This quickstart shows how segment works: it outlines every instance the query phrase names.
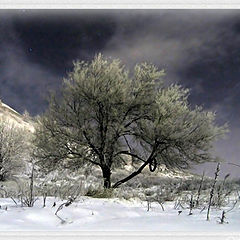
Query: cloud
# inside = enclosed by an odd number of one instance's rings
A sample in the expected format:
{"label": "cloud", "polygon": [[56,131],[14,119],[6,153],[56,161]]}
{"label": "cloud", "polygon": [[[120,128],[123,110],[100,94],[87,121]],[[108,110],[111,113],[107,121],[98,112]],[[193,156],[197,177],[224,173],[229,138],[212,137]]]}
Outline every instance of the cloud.
{"label": "cloud", "polygon": [[1,43],[0,47],[1,55],[0,53],[1,68],[0,72],[1,76],[1,86],[0,93],[2,100],[20,112],[22,112],[26,109],[32,113],[37,113],[41,110],[43,110],[46,105],[44,98],[47,96],[47,90],[51,88],[56,88],[56,81],[59,77],[53,74],[50,70],[39,64],[29,61],[27,54],[31,54],[30,50],[23,47],[21,43],[20,38],[16,32],[10,19],[7,19],[7,24],[2,24],[1,29]]}
{"label": "cloud", "polygon": [[225,48],[226,43],[223,44],[223,38],[233,38],[232,33],[229,29],[229,22],[238,14],[234,11],[218,11],[190,10],[186,11],[176,10],[174,11],[160,10],[151,12],[147,11],[130,15],[122,13],[116,17],[118,23],[115,35],[112,38],[107,44],[104,50],[105,54],[122,59],[127,64],[131,66],[140,61],[148,61],[152,62],[160,67],[165,68],[170,76],[175,78],[171,81],[177,81],[184,82],[184,79],[180,79],[181,75],[177,73],[187,68],[203,57],[207,57],[207,60],[210,61],[218,57],[223,57],[228,53]]}

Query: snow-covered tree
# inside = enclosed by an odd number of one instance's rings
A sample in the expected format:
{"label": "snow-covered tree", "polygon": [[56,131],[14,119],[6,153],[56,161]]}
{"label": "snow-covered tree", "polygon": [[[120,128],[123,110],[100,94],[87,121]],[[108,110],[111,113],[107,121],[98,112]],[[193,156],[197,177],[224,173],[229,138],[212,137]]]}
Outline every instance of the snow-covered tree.
{"label": "snow-covered tree", "polygon": [[25,166],[24,161],[27,157],[29,145],[28,139],[29,135],[29,131],[23,129],[5,118],[1,117],[0,120],[0,181],[3,181],[15,174],[21,169]]}
{"label": "snow-covered tree", "polygon": [[[177,167],[181,169],[189,167],[193,163],[200,163],[214,160],[209,151],[217,138],[223,136],[226,130],[225,126],[216,126],[214,113],[205,111],[200,107],[192,108],[188,102],[189,91],[177,85],[164,86],[162,79],[164,75],[164,71],[159,71],[154,65],[145,63],[136,65],[131,75],[118,59],[106,59],[100,53],[90,62],[78,61],[74,63],[74,68],[64,80],[61,94],[52,94],[49,101],[49,108],[39,121],[39,126],[36,132],[37,157],[39,157],[41,166],[50,169],[71,164],[74,169],[80,167],[87,162],[97,166],[101,169],[104,180],[104,188],[117,187],[142,172],[145,167],[149,166],[150,171],[155,171],[158,164],[164,164],[169,168]],[[118,166],[126,164],[124,156],[130,156],[134,162],[138,162],[139,168],[128,176],[112,185],[111,180],[112,169]]]}

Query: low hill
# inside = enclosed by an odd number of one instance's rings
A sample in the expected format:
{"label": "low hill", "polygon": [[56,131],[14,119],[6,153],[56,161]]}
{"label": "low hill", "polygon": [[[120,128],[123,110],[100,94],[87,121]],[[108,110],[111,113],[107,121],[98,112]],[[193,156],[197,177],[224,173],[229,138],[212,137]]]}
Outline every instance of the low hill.
{"label": "low hill", "polygon": [[8,121],[15,124],[20,127],[24,128],[32,132],[34,132],[34,125],[32,121],[24,119],[24,116],[19,113],[12,108],[8,106],[8,105],[4,103],[0,100],[0,117],[3,118]]}

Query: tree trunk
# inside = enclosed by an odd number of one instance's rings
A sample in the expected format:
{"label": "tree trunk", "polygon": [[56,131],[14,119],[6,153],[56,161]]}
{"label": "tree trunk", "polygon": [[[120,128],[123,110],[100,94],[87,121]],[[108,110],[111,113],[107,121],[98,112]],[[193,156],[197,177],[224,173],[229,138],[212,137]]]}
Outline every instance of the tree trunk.
{"label": "tree trunk", "polygon": [[111,188],[111,171],[109,167],[105,166],[103,166],[102,168],[101,166],[104,182],[104,188],[108,188],[107,189]]}
{"label": "tree trunk", "polygon": [[5,181],[6,179],[5,173],[1,173],[3,174],[0,174],[0,181]]}
{"label": "tree trunk", "polygon": [[5,181],[6,179],[5,178],[6,172],[4,171],[2,165],[0,168],[0,181]]}

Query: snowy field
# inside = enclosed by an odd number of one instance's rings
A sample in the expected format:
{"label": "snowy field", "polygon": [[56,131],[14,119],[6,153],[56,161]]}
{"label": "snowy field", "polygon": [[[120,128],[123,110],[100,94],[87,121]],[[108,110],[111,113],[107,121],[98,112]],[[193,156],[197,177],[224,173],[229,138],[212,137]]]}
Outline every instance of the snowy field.
{"label": "snowy field", "polygon": [[54,202],[54,198],[47,198],[46,207],[42,208],[42,198],[36,201],[35,205],[31,208],[18,206],[10,199],[1,198],[0,203],[1,207],[0,212],[0,228],[2,231],[37,230],[54,231],[58,230],[99,231],[158,231],[163,231],[219,232],[238,232],[240,224],[240,209],[238,205],[226,215],[228,224],[219,224],[218,219],[221,215],[221,211],[211,210],[210,221],[206,221],[206,209],[200,213],[200,210],[193,210],[193,215],[189,216],[188,208],[178,215],[178,210],[174,209],[174,202],[168,202],[164,204],[165,210],[164,212],[157,203],[152,205],[150,211],[147,211],[147,203],[135,200],[130,201],[115,199],[98,199],[86,197],[82,197],[80,200],[75,202],[68,207],[64,207],[58,214],[59,218],[55,214],[57,209],[64,201],[57,201],[55,207],[52,207]]}

